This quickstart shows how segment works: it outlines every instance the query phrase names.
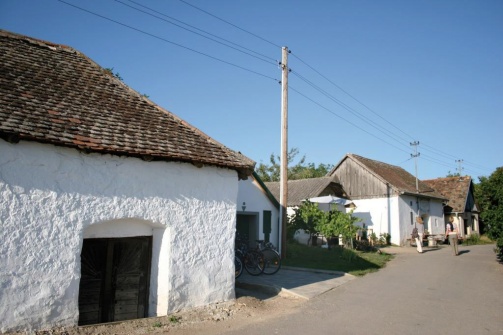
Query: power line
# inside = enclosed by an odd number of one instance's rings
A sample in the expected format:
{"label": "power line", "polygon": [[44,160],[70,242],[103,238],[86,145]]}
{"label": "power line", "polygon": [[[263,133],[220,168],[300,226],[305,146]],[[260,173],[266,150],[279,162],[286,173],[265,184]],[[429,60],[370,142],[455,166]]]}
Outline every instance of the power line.
{"label": "power line", "polygon": [[412,137],[408,134],[387,120],[372,109],[355,97],[327,77],[303,60],[293,53],[291,54],[309,68],[316,73],[347,95],[361,105],[387,123],[400,132],[412,139]]}
{"label": "power line", "polygon": [[[132,0],[128,1],[158,14],[169,18],[208,35],[217,38],[244,50],[241,50],[181,26],[135,7],[130,6],[119,0],[114,0],[133,9],[154,17],[220,44],[258,59],[268,63],[276,65],[276,63],[270,62],[264,59],[274,60],[272,58],[254,51],[245,47],[212,34],[208,32],[161,13],[151,8],[142,5]],[[117,24],[179,47],[223,63],[243,70],[278,82],[277,79],[250,69],[224,60],[174,42],[153,34],[112,19],[85,9],[62,0],[58,0],[60,2]],[[371,112],[397,130],[409,137],[409,135],[377,113],[355,97],[294,54],[294,57],[303,63],[323,78]],[[342,107],[356,115],[356,114],[367,123],[370,123],[363,115],[330,94],[304,77],[296,73],[301,79],[320,92],[331,99]],[[244,29],[183,0],[179,1],[217,19],[272,45],[276,47],[281,48],[280,46],[262,37]],[[298,91],[296,92],[345,121],[359,129],[402,151],[405,151],[360,127],[336,114]],[[375,128],[394,140],[403,145],[404,144],[391,136],[390,134],[404,141],[404,139],[398,135],[392,132],[385,132],[387,129],[379,125],[382,130],[378,129],[375,125],[370,124]],[[425,146],[431,148],[426,150],[432,151],[434,154],[455,157],[425,144]],[[435,163],[451,167],[436,159]],[[250,52],[242,51],[246,50]]]}
{"label": "power line", "polygon": [[[202,37],[225,46],[232,49],[243,53],[255,58],[273,65],[277,65],[276,59],[263,54],[257,52],[233,42],[213,34],[184,22],[176,19],[153,9],[149,7],[136,3],[135,1],[129,0],[128,1],[134,4],[147,9],[153,12],[163,16],[171,20],[168,20],[138,8],[132,6],[127,4],[120,0],[114,0],[123,5],[140,12],[158,19]],[[203,33],[200,33],[182,26],[176,23],[169,21],[172,20],[178,22]],[[226,44],[213,38],[203,35],[205,34],[211,36],[226,42]],[[234,47],[228,44],[236,45],[238,48]],[[244,50],[237,49],[239,48]],[[251,54],[254,53],[255,55]]]}
{"label": "power line", "polygon": [[[319,87],[299,74],[295,71],[292,71],[292,73],[299,77],[302,80],[315,89],[348,111],[357,117],[361,120],[380,132],[401,144],[407,146],[394,138],[397,137],[403,140],[403,139],[396,135],[387,131],[386,129],[379,125],[373,124],[360,113],[335,97]],[[395,137],[391,136],[394,135]]]}
{"label": "power line", "polygon": [[235,28],[240,30],[263,41],[272,45],[276,47],[281,48],[281,46],[262,37],[249,31],[242,28],[234,24],[215,15],[192,4],[188,3],[189,2],[182,0],[178,0],[181,2],[198,10],[214,18],[234,27]]}
{"label": "power line", "polygon": [[297,93],[313,103],[337,117],[343,120],[349,124],[362,131],[382,141],[387,144],[396,148],[397,149],[406,153],[410,153],[409,152],[404,150],[373,134],[361,127],[357,125],[343,117],[334,112],[330,109],[322,105],[313,99],[304,94],[290,86],[289,85],[289,89]]}
{"label": "power line", "polygon": [[227,61],[221,59],[185,46],[145,31],[131,26],[107,17],[67,2],[63,0],[56,0],[65,4],[80,10],[101,18],[122,26],[141,33],[162,41],[179,47],[184,49],[204,56],[220,62],[240,69],[278,82],[277,79],[261,73]]}
{"label": "power line", "polygon": [[[413,138],[411,136],[389,121],[383,117],[361,101],[338,85],[313,67],[299,57],[295,54],[291,54],[297,59],[323,78],[333,85],[348,96],[385,122],[403,134],[410,138]],[[345,109],[351,112],[358,114],[359,118],[370,124],[373,127],[383,133],[387,136],[400,143],[400,142],[391,136],[390,133],[394,136],[404,141],[404,138],[392,132],[386,132],[389,131],[380,125],[379,124],[380,130],[373,124],[369,123],[369,121],[363,117],[363,115],[336,98],[329,94],[324,90],[305,78],[301,76],[303,80],[321,93],[328,97]],[[282,47],[260,36],[242,28],[203,9],[183,0],[179,0],[179,1],[200,11],[235,28],[253,36],[274,46],[279,48]],[[143,7],[156,12],[155,10],[141,5],[131,0],[127,0],[129,1]],[[435,150],[436,149],[425,144],[425,146],[431,148],[431,150],[424,148],[428,151]],[[235,44],[240,47],[255,53],[254,51],[245,48],[239,45]],[[229,43],[233,44],[235,43],[222,39]],[[210,34],[210,35],[221,39],[220,37]],[[178,20],[176,20],[180,23],[187,24]],[[259,54],[260,55],[272,59],[264,55]],[[209,34],[208,32],[203,31],[204,33]],[[198,28],[192,27],[194,28],[200,30]],[[438,153],[432,152],[438,155]],[[162,15],[164,14],[157,12]]]}

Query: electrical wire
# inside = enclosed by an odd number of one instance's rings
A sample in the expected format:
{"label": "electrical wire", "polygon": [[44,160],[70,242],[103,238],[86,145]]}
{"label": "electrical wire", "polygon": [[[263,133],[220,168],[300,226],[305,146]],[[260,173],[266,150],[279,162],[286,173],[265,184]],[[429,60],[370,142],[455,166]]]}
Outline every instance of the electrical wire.
{"label": "electrical wire", "polygon": [[[304,81],[324,95],[329,98],[367,123],[377,130],[401,144],[405,146],[404,144],[396,140],[396,138],[403,140],[406,140],[395,133],[388,130],[380,125],[377,126],[369,122],[363,115],[328,93],[328,92],[322,89],[311,81],[307,80],[307,78],[301,76],[303,81]],[[347,91],[324,75],[299,57],[294,53],[290,53],[298,60],[338,89],[385,122],[392,127],[409,138],[414,140],[414,138],[386,119],[372,109]],[[253,36],[274,46],[280,48],[278,44],[272,42],[260,36],[242,28],[207,11],[184,0],[179,0],[179,1],[200,11],[235,28]],[[425,148],[426,152],[435,148],[429,147],[432,149]],[[443,166],[448,164],[442,162]],[[129,0],[127,0],[134,3],[136,2]],[[431,151],[435,154],[437,153]]]}
{"label": "electrical wire", "polygon": [[410,153],[394,145],[374,134],[373,134],[361,127],[341,116],[336,113],[330,109],[322,105],[313,99],[304,94],[290,86],[289,85],[289,89],[295,92],[306,99],[317,105],[321,108],[325,110],[335,116],[341,119],[356,128],[359,129],[364,132],[371,136],[376,138],[389,145],[397,149],[406,153]]}
{"label": "electrical wire", "polygon": [[411,136],[399,128],[376,112],[358,99],[331,80],[320,72],[297,56],[296,54],[292,53],[292,57],[293,56],[313,71],[319,75],[331,84],[340,90],[355,101],[377,116],[384,121],[403,134],[407,136],[411,139],[414,140]]}
{"label": "electrical wire", "polygon": [[[357,117],[361,120],[380,132],[385,135],[396,141],[402,145],[408,147],[407,145],[399,141],[393,136],[395,134],[387,132],[384,128],[379,125],[372,123],[360,113],[335,97],[319,87],[296,72],[297,71],[292,71],[292,74],[294,74],[309,85],[348,111]],[[402,138],[402,140],[407,141]]]}
{"label": "electrical wire", "polygon": [[183,0],[178,0],[181,2],[198,10],[210,16],[227,24],[252,36],[272,45],[276,47],[281,48],[281,46],[262,37],[249,31],[242,28],[234,24],[215,15],[192,4],[188,2]]}
{"label": "electrical wire", "polygon": [[99,14],[75,5],[67,2],[63,0],[56,0],[67,5],[88,13],[101,18],[130,29],[162,41],[176,46],[209,58],[220,62],[240,69],[278,82],[278,79],[269,76],[250,69],[244,67],[224,60],[210,55],[200,51],[193,49],[172,41],[168,40],[164,38],[145,31],[131,26]]}
{"label": "electrical wire", "polygon": [[[267,56],[188,24],[131,0],[126,0],[132,3],[206,34],[202,34],[140,9],[129,5],[119,0],[115,1],[133,9],[161,20],[222,45],[240,52],[270,64],[277,65],[273,58]],[[280,82],[275,78],[207,54],[134,27],[80,7],[62,0],[57,0],[60,2],[101,18],[112,22],[165,42],[223,63],[277,82]],[[389,130],[381,126],[370,123],[367,118],[353,108],[346,104],[295,71],[294,74],[313,88],[379,131],[402,145],[406,146],[396,138],[405,141],[404,138]],[[413,139],[411,136],[387,120],[320,72],[296,55],[292,53],[293,56],[324,79],[392,127],[408,137]],[[252,36],[281,49],[279,45],[223,19],[184,0],[179,1]],[[324,109],[355,127],[403,152],[410,153],[392,144],[344,118],[297,90],[291,88],[292,90]],[[443,157],[447,156],[456,157],[425,144],[426,150]],[[453,167],[447,163],[429,156],[429,162],[431,162],[449,167]],[[227,43],[219,41],[213,38],[219,39]],[[237,46],[237,48],[230,45],[231,44]]]}
{"label": "electrical wire", "polygon": [[[139,4],[131,0],[127,0],[130,2],[170,19],[171,20],[166,19],[150,13],[139,8],[131,6],[120,0],[113,0],[123,5],[140,12],[158,19],[190,32],[219,44],[223,45],[234,50],[238,51],[272,65],[277,65],[276,59],[259,53],[238,44],[203,30],[179,20],[178,20],[144,5]],[[182,24],[199,31],[203,33],[197,32],[193,30],[189,29],[171,21],[170,20],[176,21]],[[226,42],[226,43],[216,40],[215,38],[219,39]],[[237,46],[238,48],[231,46],[230,44]],[[212,37],[205,36],[204,34],[211,36]]]}
{"label": "electrical wire", "polygon": [[[348,96],[365,108],[398,131],[412,139],[414,138],[392,123],[387,120],[379,114],[365,104],[360,100],[355,97],[324,75],[319,71],[292,52],[292,56],[294,57],[313,71]],[[377,129],[375,125],[371,124],[363,115],[355,110],[344,103],[341,104],[339,99],[334,98],[333,95],[329,95],[326,91],[314,86],[310,80],[310,86],[311,86],[319,91],[324,95],[332,99],[344,108],[351,112],[357,113],[359,118],[363,120]],[[456,160],[457,158],[451,154],[446,153],[431,146],[430,146],[423,142],[420,142],[427,148],[422,148],[425,150],[442,157],[449,156]],[[442,165],[452,167],[449,163],[437,159],[429,161]],[[383,130],[388,131],[387,129],[379,125],[381,129],[380,132],[385,133],[388,137],[392,137],[389,134],[384,132]],[[405,139],[399,136],[392,132],[390,133],[397,137],[403,140]],[[479,167],[489,171],[490,169],[483,167],[479,166]],[[304,77],[301,79],[307,82],[309,81]]]}

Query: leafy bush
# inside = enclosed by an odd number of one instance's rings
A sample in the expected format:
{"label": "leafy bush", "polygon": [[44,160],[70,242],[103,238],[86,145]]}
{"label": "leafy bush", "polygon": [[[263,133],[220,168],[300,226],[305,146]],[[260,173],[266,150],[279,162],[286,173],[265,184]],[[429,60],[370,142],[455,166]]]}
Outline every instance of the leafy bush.
{"label": "leafy bush", "polygon": [[480,244],[480,237],[478,234],[474,233],[468,237],[464,239],[463,244],[466,245],[475,245]]}
{"label": "leafy bush", "polygon": [[503,261],[503,237],[500,237],[496,242],[496,248],[495,250],[497,254],[497,257],[501,260],[499,261]]}

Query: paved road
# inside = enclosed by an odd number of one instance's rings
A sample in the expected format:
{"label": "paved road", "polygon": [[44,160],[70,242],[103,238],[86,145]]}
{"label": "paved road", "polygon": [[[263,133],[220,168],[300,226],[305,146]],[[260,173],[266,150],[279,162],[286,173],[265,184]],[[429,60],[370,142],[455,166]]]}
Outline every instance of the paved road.
{"label": "paved road", "polygon": [[381,271],[351,281],[333,290],[311,299],[299,309],[297,313],[273,320],[267,323],[232,331],[224,334],[286,334],[290,335],[301,334],[454,334],[503,334],[503,265],[497,262],[491,245],[482,246],[460,247],[461,255],[453,257],[449,248],[432,249],[422,254],[414,253],[401,253]]}

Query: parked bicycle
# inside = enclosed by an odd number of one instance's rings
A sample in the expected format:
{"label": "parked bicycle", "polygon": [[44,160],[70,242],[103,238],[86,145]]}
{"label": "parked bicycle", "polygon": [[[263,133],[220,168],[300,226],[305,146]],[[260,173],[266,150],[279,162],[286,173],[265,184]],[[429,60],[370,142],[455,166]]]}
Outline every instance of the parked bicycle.
{"label": "parked bicycle", "polygon": [[243,264],[240,257],[236,254],[235,255],[235,278],[239,278],[242,273],[243,269]]}
{"label": "parked bicycle", "polygon": [[[264,267],[264,255],[260,252],[256,250],[249,249],[247,243],[237,238],[236,241],[236,247],[235,254],[239,259],[244,267],[244,268],[250,275],[257,276],[263,273]],[[237,276],[237,270],[236,273]]]}
{"label": "parked bicycle", "polygon": [[263,273],[269,275],[275,274],[280,270],[281,266],[281,257],[278,251],[275,249],[273,244],[269,242],[265,242],[264,240],[256,240],[257,244],[256,251],[261,252],[263,256],[264,260],[264,264]]}

